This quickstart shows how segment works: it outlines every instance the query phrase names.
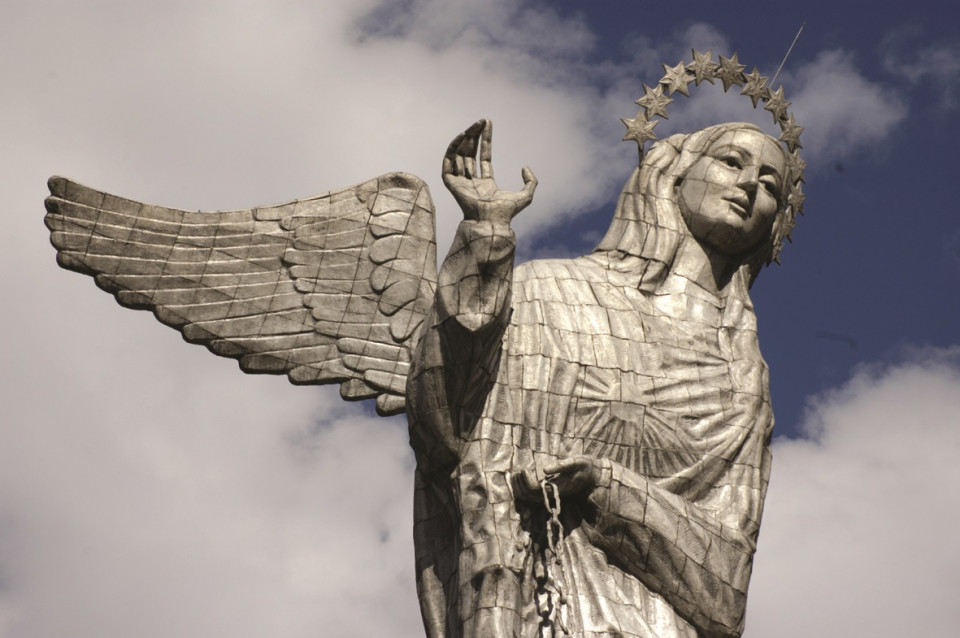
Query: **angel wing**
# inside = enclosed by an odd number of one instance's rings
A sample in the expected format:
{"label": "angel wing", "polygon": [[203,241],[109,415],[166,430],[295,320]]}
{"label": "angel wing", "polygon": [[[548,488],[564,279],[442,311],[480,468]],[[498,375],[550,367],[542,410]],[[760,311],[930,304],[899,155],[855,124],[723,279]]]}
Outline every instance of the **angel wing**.
{"label": "angel wing", "polygon": [[50,178],[46,220],[61,266],[95,277],[98,286],[114,295],[122,306],[152,310],[160,321],[181,331],[187,342],[203,344],[217,355],[236,358],[244,372],[286,374],[294,384],[340,383],[341,396],[349,401],[376,397],[377,412],[382,415],[402,413],[410,355],[433,297],[437,281],[434,209],[426,184],[410,174],[394,173],[325,195],[278,205],[228,212],[192,212],[144,204],[101,192],[60,177]]}

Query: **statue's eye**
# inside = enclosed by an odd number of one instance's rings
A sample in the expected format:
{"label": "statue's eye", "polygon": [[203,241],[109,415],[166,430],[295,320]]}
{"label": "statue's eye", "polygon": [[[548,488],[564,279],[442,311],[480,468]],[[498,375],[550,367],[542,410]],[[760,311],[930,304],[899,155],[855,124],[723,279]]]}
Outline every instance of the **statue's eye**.
{"label": "statue's eye", "polygon": [[779,193],[780,183],[777,175],[767,169],[761,169],[760,181],[765,190],[775,196]]}
{"label": "statue's eye", "polygon": [[742,164],[739,158],[733,155],[725,155],[720,158],[722,162],[728,166],[739,169],[742,168]]}

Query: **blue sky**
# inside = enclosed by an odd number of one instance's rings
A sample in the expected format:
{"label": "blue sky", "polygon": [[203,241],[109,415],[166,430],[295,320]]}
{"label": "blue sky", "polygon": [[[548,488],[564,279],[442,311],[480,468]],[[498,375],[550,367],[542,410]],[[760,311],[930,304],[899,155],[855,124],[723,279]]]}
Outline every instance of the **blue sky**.
{"label": "blue sky", "polygon": [[[413,584],[411,529],[412,461],[402,420],[375,419],[369,406],[341,403],[335,389],[292,387],[281,378],[244,376],[233,363],[186,343],[147,314],[123,310],[87,278],[57,268],[42,220],[46,177],[56,173],[130,198],[189,209],[242,208],[325,192],[395,170],[412,172],[429,181],[438,210],[439,252],[448,245],[459,214],[439,180],[440,159],[450,137],[481,116],[496,121],[495,165],[503,187],[519,187],[521,166],[529,164],[541,180],[534,204],[515,221],[524,258],[590,251],[608,225],[614,200],[637,159],[619,120],[637,112],[633,100],[694,48],[730,55],[772,76],[801,23],[807,24],[779,79],[801,127],[807,167],[805,212],[779,265],[762,273],[753,291],[777,417],[774,470],[751,592],[746,637],[948,635],[958,626],[960,495],[960,333],[960,223],[953,197],[960,107],[960,16],[949,2],[666,3],[610,0],[576,3],[331,0],[325,2],[6,2],[0,5],[2,201],[9,245],[1,256],[0,291],[5,299],[0,464],[0,636],[7,638],[134,636],[420,636]],[[745,98],[704,87],[674,103],[658,135],[732,118],[772,123]]]}
{"label": "blue sky", "polygon": [[[807,82],[830,82],[822,98],[849,110],[849,118],[891,117],[879,133],[858,144],[840,143],[816,149],[807,171],[805,214],[794,233],[795,245],[785,248],[781,267],[772,267],[760,277],[752,295],[758,308],[763,352],[773,371],[772,388],[780,435],[796,436],[807,397],[844,381],[859,363],[901,360],[905,349],[923,345],[945,347],[956,343],[960,332],[960,222],[950,196],[958,165],[952,155],[960,97],[960,60],[956,56],[958,11],[948,3],[798,2],[665,3],[608,1],[584,10],[581,2],[563,2],[552,6],[579,13],[597,36],[587,59],[596,62],[629,59],[635,40],[673,43],[678,51],[663,63],[692,59],[676,37],[696,21],[711,26],[748,67],[772,77],[802,23],[806,25],[780,76],[789,100],[798,90],[796,73],[822,56],[835,54],[834,61],[850,64],[875,93],[857,94],[862,85],[815,76]],[[612,206],[608,201],[593,214],[580,218],[574,228],[562,227],[541,240],[544,245],[577,243],[565,232],[603,229],[603,213]],[[804,104],[795,107],[798,122],[807,128],[801,140],[821,135],[815,124],[804,120]],[[661,70],[657,61],[642,71],[642,81],[652,85]],[[580,242],[577,248],[587,251],[590,242]],[[879,110],[867,100],[880,100]],[[744,118],[750,106],[744,98]]]}

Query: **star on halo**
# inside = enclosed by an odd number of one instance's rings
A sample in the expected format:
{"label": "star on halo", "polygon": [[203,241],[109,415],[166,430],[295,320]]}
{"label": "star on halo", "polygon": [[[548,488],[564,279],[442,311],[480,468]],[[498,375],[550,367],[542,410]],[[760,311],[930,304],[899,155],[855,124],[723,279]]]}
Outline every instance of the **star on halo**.
{"label": "star on halo", "polygon": [[805,182],[803,175],[807,162],[800,157],[799,153],[799,149],[794,149],[788,156],[788,166],[795,183]]}
{"label": "star on halo", "polygon": [[691,80],[683,62],[682,61],[673,67],[663,64],[665,75],[661,78],[660,82],[668,91],[668,95],[672,96],[675,92],[679,92],[688,97],[689,93],[688,85]]}
{"label": "star on halo", "polygon": [[800,135],[805,128],[797,125],[793,114],[791,113],[786,120],[781,121],[781,125],[782,133],[779,140],[785,143],[791,152],[803,147],[799,141]]}
{"label": "star on halo", "polygon": [[798,183],[793,188],[788,196],[788,204],[792,207],[795,212],[802,214],[803,205],[806,198],[805,194],[802,191],[802,186]]}
{"label": "star on halo", "polygon": [[755,66],[753,72],[745,75],[746,83],[740,94],[745,95],[751,98],[754,109],[760,100],[769,97],[770,90],[765,87],[768,78],[760,75],[758,70]]}
{"label": "star on halo", "polygon": [[653,132],[654,127],[660,122],[657,120],[650,121],[643,112],[638,112],[636,117],[631,119],[625,119],[621,118],[621,120],[628,129],[622,140],[635,140],[642,151],[644,143],[648,140],[654,140],[658,138]]}
{"label": "star on halo", "polygon": [[787,110],[791,103],[785,99],[782,85],[775,91],[771,92],[767,103],[763,108],[769,111],[773,115],[775,123],[779,123],[786,118]]}
{"label": "star on halo", "polygon": [[686,69],[694,75],[695,86],[698,86],[703,80],[713,84],[715,77],[715,72],[718,66],[716,63],[712,62],[712,50],[708,50],[706,54],[703,54],[694,49],[692,51],[694,61],[686,65]]}
{"label": "star on halo", "polygon": [[634,102],[645,109],[647,119],[659,115],[668,120],[666,110],[666,106],[675,100],[668,97],[663,94],[663,87],[659,84],[653,89],[644,84],[642,84],[645,93],[644,97],[639,99]]}
{"label": "star on halo", "polygon": [[[793,231],[797,225],[796,215],[796,211],[793,212],[795,213],[786,217],[783,223],[784,230],[783,235],[785,239],[792,243],[793,242],[792,235]],[[777,263],[780,263],[778,259]]]}
{"label": "star on halo", "polygon": [[747,67],[739,63],[737,52],[733,54],[729,60],[723,56],[719,56],[719,64],[715,72],[717,77],[721,79],[723,83],[725,93],[731,85],[743,86],[744,82],[743,70]]}

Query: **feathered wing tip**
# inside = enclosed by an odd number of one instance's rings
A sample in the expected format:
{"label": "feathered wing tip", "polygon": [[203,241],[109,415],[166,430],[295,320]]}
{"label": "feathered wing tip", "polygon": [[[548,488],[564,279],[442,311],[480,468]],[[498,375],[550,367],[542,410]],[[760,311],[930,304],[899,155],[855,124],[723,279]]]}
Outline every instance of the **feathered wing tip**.
{"label": "feathered wing tip", "polygon": [[50,178],[46,220],[60,266],[88,275],[126,307],[151,310],[160,321],[181,331],[186,341],[203,344],[217,355],[236,358],[244,372],[286,374],[294,384],[340,383],[343,399],[356,400],[376,397],[378,414],[403,413],[406,376],[419,328],[431,304],[437,281],[434,209],[426,184],[412,175],[392,173],[349,188],[273,206],[226,212],[193,212],[145,204],[105,193],[61,177]]}

